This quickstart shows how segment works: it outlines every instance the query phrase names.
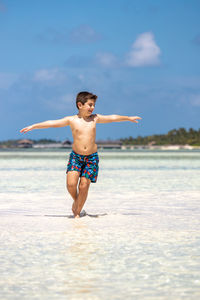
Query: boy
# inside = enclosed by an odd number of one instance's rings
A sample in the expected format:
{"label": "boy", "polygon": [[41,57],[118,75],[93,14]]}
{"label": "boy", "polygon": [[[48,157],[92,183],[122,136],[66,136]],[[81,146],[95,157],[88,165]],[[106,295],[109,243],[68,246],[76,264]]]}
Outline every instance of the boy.
{"label": "boy", "polygon": [[67,188],[74,201],[72,207],[72,211],[75,218],[80,217],[80,213],[87,198],[89,187],[91,182],[96,182],[98,174],[98,166],[99,160],[97,150],[97,146],[95,142],[96,132],[96,123],[105,123],[125,121],[129,121],[137,123],[140,118],[139,116],[132,117],[116,115],[108,115],[92,114],[95,107],[97,96],[88,92],[79,92],[76,98],[76,105],[79,111],[77,115],[72,116],[68,116],[58,120],[51,120],[31,125],[20,130],[20,131],[25,133],[31,130],[45,128],[70,126],[72,131],[73,139],[72,151],[70,155],[66,173],[67,173],[67,183],[66,181]]}

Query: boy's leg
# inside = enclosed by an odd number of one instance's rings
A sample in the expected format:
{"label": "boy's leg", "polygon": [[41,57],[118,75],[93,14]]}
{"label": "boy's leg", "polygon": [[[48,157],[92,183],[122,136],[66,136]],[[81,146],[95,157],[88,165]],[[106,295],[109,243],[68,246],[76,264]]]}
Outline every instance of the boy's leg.
{"label": "boy's leg", "polygon": [[91,180],[85,177],[81,177],[80,179],[79,186],[79,192],[76,201],[74,205],[75,210],[74,213],[75,217],[77,217],[79,216],[82,209],[87,198],[89,188]]}
{"label": "boy's leg", "polygon": [[72,207],[72,211],[74,212],[75,201],[77,200],[77,187],[80,174],[80,172],[74,171],[68,171],[67,176],[67,181],[66,183],[68,192],[69,192],[72,197],[74,201]]}

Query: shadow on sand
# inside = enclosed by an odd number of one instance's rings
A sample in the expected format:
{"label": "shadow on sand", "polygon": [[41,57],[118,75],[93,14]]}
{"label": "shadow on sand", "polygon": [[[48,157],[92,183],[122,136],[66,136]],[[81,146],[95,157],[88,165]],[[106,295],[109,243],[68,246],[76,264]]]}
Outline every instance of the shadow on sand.
{"label": "shadow on sand", "polygon": [[[97,214],[89,214],[87,213],[82,215],[80,214],[81,219],[83,217],[84,217],[88,216],[93,218],[97,218],[103,216],[108,215],[107,213]],[[61,217],[74,218],[74,216],[72,215],[46,215],[44,216],[51,217]]]}
{"label": "shadow on sand", "polygon": [[[72,215],[60,215],[62,214],[55,215],[51,214],[43,215],[33,215],[27,214],[29,215],[25,215],[23,216],[39,217],[43,217],[41,216],[48,217],[62,217],[72,219],[75,217]],[[80,214],[81,219],[82,217],[86,217],[87,216],[92,218],[96,218],[104,216],[109,215],[108,213],[92,214],[84,213],[85,214]],[[119,215],[141,215],[141,213],[122,213]]]}
{"label": "shadow on sand", "polygon": [[[74,216],[72,215],[50,215],[52,214],[44,215],[33,215],[27,214],[29,215],[23,215],[25,216],[38,217],[36,216],[41,217],[41,216],[50,217],[59,217],[72,218],[73,220]],[[83,215],[80,215],[81,218],[84,217],[88,216],[92,218],[97,218],[103,216],[108,215],[107,213],[97,214],[89,214],[87,213]]]}

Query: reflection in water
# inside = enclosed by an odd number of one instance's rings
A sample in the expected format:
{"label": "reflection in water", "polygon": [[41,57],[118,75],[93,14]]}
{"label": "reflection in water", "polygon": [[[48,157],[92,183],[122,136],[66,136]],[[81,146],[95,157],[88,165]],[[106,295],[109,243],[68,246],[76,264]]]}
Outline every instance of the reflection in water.
{"label": "reflection in water", "polygon": [[70,246],[67,249],[66,255],[68,256],[70,263],[68,276],[69,280],[64,282],[67,287],[66,294],[68,294],[70,289],[74,295],[79,294],[87,294],[87,296],[92,295],[97,287],[98,283],[98,274],[97,270],[99,265],[99,258],[103,252],[100,246],[94,238],[94,232],[87,227],[86,223],[79,219],[75,220],[71,229],[72,233],[71,242]]}

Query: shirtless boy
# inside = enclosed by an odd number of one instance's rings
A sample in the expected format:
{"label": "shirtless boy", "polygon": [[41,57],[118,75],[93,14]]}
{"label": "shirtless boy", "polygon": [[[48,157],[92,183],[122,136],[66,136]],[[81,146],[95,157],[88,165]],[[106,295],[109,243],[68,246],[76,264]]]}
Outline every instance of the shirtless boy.
{"label": "shirtless boy", "polygon": [[66,173],[67,173],[67,183],[66,181],[67,188],[74,201],[72,205],[72,211],[75,218],[80,217],[80,213],[87,198],[89,187],[91,182],[96,182],[98,174],[98,166],[99,160],[97,150],[97,144],[95,143],[96,131],[96,123],[105,123],[127,121],[138,123],[140,117],[136,116],[128,117],[129,116],[111,115],[107,115],[93,114],[97,97],[96,95],[88,92],[80,92],[76,98],[76,105],[78,109],[78,114],[73,116],[68,116],[58,120],[51,120],[31,125],[20,130],[20,131],[25,133],[34,129],[38,129],[54,127],[61,127],[70,126],[72,131],[73,139],[72,151],[70,155]]}

